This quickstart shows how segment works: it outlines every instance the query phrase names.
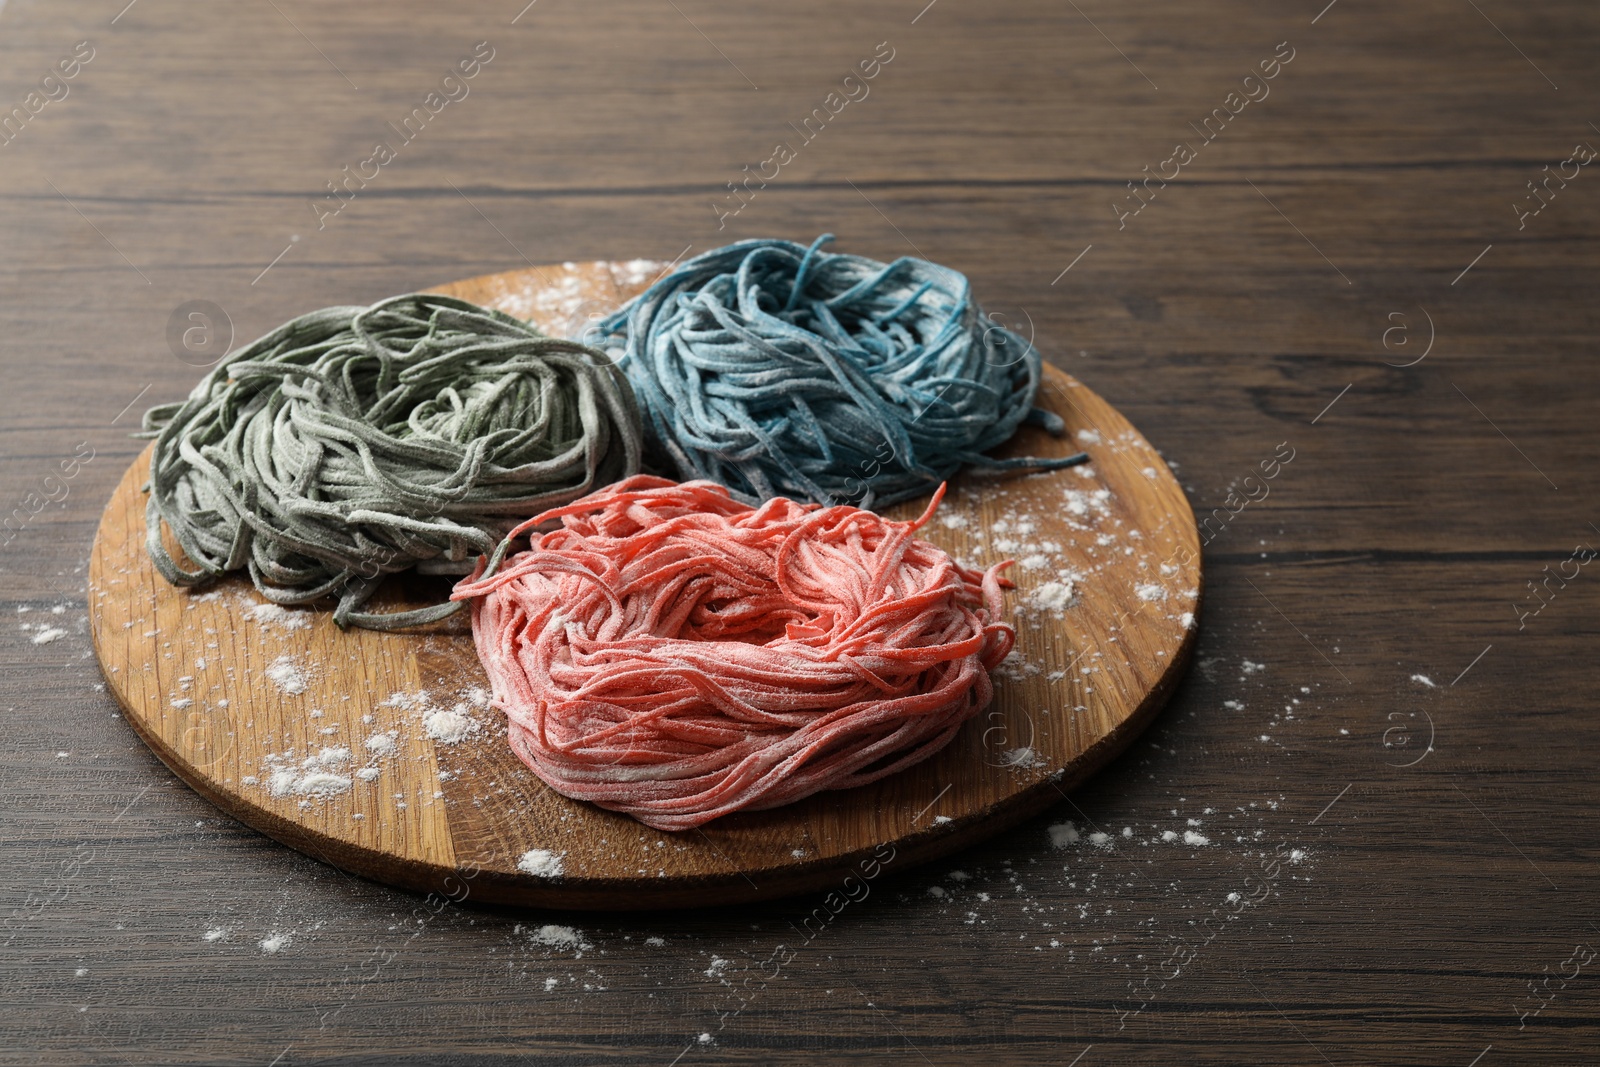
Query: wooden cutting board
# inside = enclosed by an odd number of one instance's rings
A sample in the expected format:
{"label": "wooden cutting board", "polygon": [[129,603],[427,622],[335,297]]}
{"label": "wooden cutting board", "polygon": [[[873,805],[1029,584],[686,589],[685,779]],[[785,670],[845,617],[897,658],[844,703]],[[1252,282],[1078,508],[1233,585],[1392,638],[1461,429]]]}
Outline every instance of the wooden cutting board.
{"label": "wooden cutting board", "polygon": [[[934,758],[869,787],[821,794],[782,809],[726,816],[695,832],[665,833],[550,791],[510,751],[463,613],[421,635],[338,630],[327,612],[268,606],[242,578],[194,592],[173,588],[157,575],[144,552],[146,453],[130,467],[106,508],[92,551],[89,584],[93,641],[109,686],[134,728],[169,767],[222,810],[282,842],[344,870],[398,886],[487,902],[583,909],[647,909],[715,905],[852,886],[957,851],[1049,807],[1126,747],[1155,714],[1179,678],[1194,643],[1202,584],[1195,518],[1176,480],[1150,444],[1111,406],[1071,377],[1048,366],[1038,403],[1065,418],[1072,437],[1063,441],[1026,427],[1007,449],[1017,454],[1090,453],[1091,464],[1048,474],[1004,478],[963,476],[923,534],[972,566],[1014,557],[1016,652],[998,671],[995,701]],[[556,334],[571,336],[645,287],[665,264],[638,262],[553,265],[461,281],[437,290],[508,311]],[[376,606],[394,610],[441,598],[446,579],[392,579]],[[525,874],[518,862],[532,849],[561,856],[560,877]],[[890,513],[908,519],[925,507],[914,502]]]}

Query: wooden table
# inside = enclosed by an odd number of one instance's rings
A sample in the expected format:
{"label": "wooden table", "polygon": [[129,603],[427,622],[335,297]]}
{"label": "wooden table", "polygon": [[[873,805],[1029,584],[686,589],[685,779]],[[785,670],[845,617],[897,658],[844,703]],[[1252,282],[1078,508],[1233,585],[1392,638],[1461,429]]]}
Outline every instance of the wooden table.
{"label": "wooden table", "polygon": [[[1594,6],[1474,0],[1157,3],[720,5],[713,3],[386,5],[102,3],[66,8],[14,0],[0,15],[0,109],[23,108],[0,148],[5,389],[0,389],[4,749],[0,759],[0,1063],[809,1063],[1571,1064],[1600,1049],[1594,688],[1596,380],[1584,356],[1600,323],[1600,178],[1580,162],[1600,144]],[[182,396],[203,361],[168,339],[175,308],[209,300],[243,342],[296,313],[537,262],[688,255],[737,238],[826,232],[853,253],[924,256],[966,271],[990,310],[1033,331],[1048,357],[1121,407],[1175,465],[1211,535],[1198,665],[1145,740],[1054,812],[950,862],[886,878],[824,924],[812,899],[658,916],[511,915],[404,895],[348,878],[223,819],[154,760],[104,695],[87,640],[84,564],[101,507],[140,443],[127,438],[145,405]],[[61,62],[75,75],[27,96]],[[442,81],[463,60],[475,77]]]}

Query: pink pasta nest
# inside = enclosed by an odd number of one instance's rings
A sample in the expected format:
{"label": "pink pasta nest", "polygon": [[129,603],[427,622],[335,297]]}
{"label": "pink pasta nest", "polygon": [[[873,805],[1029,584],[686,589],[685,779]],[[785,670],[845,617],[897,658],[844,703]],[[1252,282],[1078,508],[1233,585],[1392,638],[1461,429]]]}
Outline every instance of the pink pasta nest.
{"label": "pink pasta nest", "polygon": [[754,508],[735,501],[721,485],[637,476],[528,520],[518,534],[558,519],[561,523],[485,578],[483,565],[455,589],[455,599],[471,598],[474,637],[518,756],[555,791],[630,815],[657,830],[687,830],[734,811],[774,808],[824,790],[862,786],[915,764],[941,749],[993,696],[989,673],[1011,650],[1016,631],[1002,620],[1002,563],[983,573],[960,567],[946,552],[914,535],[931,518],[944,490],[915,522],[896,522],[854,507],[801,504],[780,497]]}

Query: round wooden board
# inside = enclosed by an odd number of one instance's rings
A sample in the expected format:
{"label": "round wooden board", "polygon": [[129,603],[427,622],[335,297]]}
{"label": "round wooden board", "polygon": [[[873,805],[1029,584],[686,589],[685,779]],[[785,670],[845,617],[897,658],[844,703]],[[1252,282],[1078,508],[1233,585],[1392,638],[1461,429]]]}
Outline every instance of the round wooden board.
{"label": "round wooden board", "polygon": [[[92,552],[89,587],[94,645],[111,690],[144,740],[184,780],[228,814],[313,857],[383,883],[488,902],[582,909],[639,909],[707,906],[847,887],[844,878],[907,868],[982,840],[1046,808],[1120,752],[1153,717],[1182,673],[1194,641],[1201,586],[1198,532],[1182,490],[1155,450],[1114,408],[1069,376],[1048,366],[1038,402],[1067,420],[1069,440],[1027,428],[1007,447],[1015,454],[1090,453],[1090,466],[1004,479],[962,476],[923,534],[972,566],[1014,557],[1016,652],[997,672],[995,701],[934,758],[869,787],[821,794],[778,810],[735,814],[693,832],[665,833],[550,791],[509,751],[502,716],[490,706],[464,612],[421,635],[338,630],[327,612],[267,606],[244,579],[230,578],[197,593],[170,587],[153,569],[144,550],[147,453],[130,467],[106,508]],[[569,336],[645,287],[663,263],[564,264],[477,278],[439,289],[528,319],[550,332]],[[389,583],[379,606],[394,609],[442,595],[448,584],[417,579]],[[532,848],[563,854],[563,875],[549,879],[520,872],[517,861]],[[895,508],[895,517],[915,517],[924,504]]]}

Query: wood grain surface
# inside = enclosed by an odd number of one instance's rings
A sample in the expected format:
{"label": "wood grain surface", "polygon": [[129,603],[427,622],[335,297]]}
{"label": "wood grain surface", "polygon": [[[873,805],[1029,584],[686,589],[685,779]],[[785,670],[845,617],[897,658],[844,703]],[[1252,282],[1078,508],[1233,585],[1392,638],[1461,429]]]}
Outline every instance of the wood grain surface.
{"label": "wood grain surface", "polygon": [[[1062,471],[1008,478],[958,477],[924,536],[975,566],[1022,559],[1010,574],[1017,648],[996,675],[995,699],[927,762],[866,787],[817,795],[779,809],[729,815],[693,832],[661,833],[618,813],[563,797],[541,783],[510,750],[464,613],[419,633],[340,631],[327,611],[274,609],[241,576],[192,591],[171,587],[156,571],[145,549],[148,451],[130,466],[106,507],[91,555],[87,590],[93,643],[111,693],[161,760],[223,812],[338,868],[419,892],[444,892],[470,875],[476,900],[521,906],[643,910],[739,903],[830,889],[888,856],[902,871],[984,840],[1050,806],[1126,748],[1168,697],[1190,659],[1201,592],[1199,535],[1183,492],[1154,449],[1109,405],[1063,372],[1049,366],[1037,403],[1063,417],[1068,435],[1060,440],[1028,427],[1005,447],[1006,455],[1064,455],[1084,447],[1092,462]],[[442,291],[527,318],[554,334],[578,333],[590,314],[614,311],[668,264],[552,264],[451,284]],[[535,848],[563,857],[558,879],[520,871],[519,858]],[[399,578],[376,610],[429,603],[416,581]],[[920,499],[887,514],[913,520],[927,509]],[[442,597],[448,584],[436,580],[424,592]]]}
{"label": "wood grain surface", "polygon": [[[86,40],[95,55],[0,148],[0,513],[4,744],[0,754],[0,1062],[66,1064],[822,1064],[1569,1065],[1593,1062],[1600,1040],[1595,759],[1596,530],[1600,188],[1593,166],[1566,165],[1580,141],[1600,149],[1600,11],[1577,0],[1249,3],[1244,0],[738,5],[710,0],[362,5],[8,1],[0,12],[0,118]],[[835,913],[826,895],[654,915],[507,914],[474,904],[470,879],[421,897],[345,876],[224,816],[161,766],[104,691],[89,639],[87,559],[103,506],[143,445],[126,437],[146,405],[184,396],[203,356],[168,342],[169,319],[187,301],[211,301],[242,343],[310,306],[371,301],[427,283],[565,261],[671,259],[749,236],[816,237],[868,256],[923,255],[966,272],[987,309],[1033,325],[1049,359],[1124,413],[1171,462],[1203,526],[1206,599],[1192,671],[1130,750],[1052,810],[956,857],[880,877]],[[328,198],[482,40],[494,57],[319,228]],[[781,141],[795,154],[734,216],[729,185],[759,171]],[[1168,160],[1219,107],[1229,118],[1174,178]],[[1286,441],[1295,457],[1249,504],[1245,482]],[[1294,56],[1269,82],[1243,82],[1286,41]],[[842,81],[888,43],[871,81]]]}

